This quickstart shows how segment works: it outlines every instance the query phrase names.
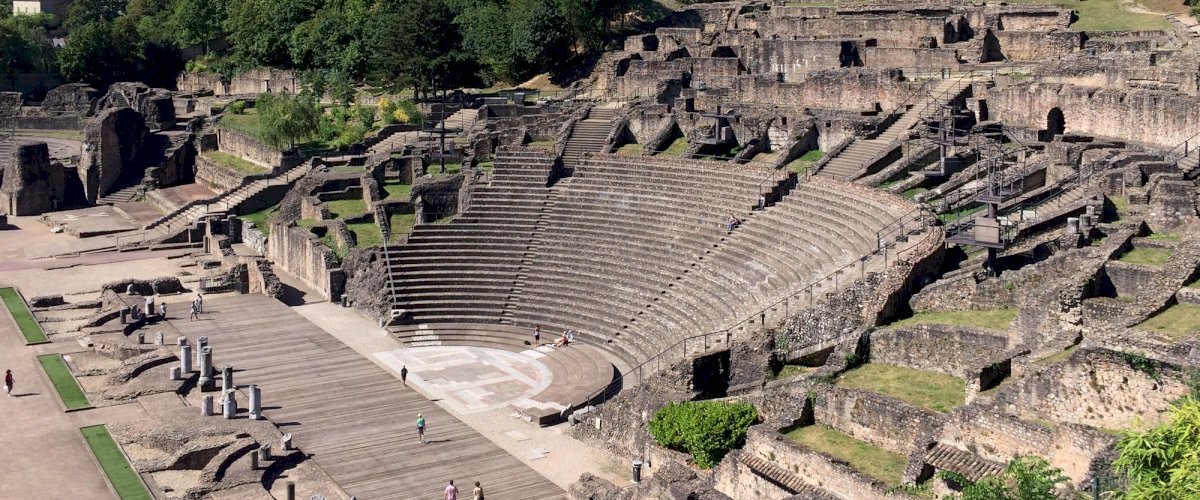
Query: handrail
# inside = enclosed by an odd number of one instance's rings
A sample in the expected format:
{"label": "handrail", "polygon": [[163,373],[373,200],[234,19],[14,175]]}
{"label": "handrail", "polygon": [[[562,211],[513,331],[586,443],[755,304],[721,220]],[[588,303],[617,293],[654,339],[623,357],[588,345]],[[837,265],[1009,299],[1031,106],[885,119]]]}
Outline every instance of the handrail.
{"label": "handrail", "polygon": [[[687,337],[678,340],[641,363],[620,374],[603,388],[591,394],[574,408],[592,406],[608,398],[610,392],[621,386],[627,374],[638,373],[638,381],[642,380],[642,369],[654,361],[660,369],[664,358],[676,348],[682,346],[686,357],[688,342],[703,341],[704,351],[708,350],[708,339],[713,336],[724,335],[724,345],[728,346],[733,330],[736,326],[765,320],[765,314],[782,304],[786,307],[792,299],[803,293],[807,293],[811,304],[813,290],[820,287],[823,282],[833,281],[835,289],[839,288],[837,277],[843,274],[849,269],[855,266],[865,269],[865,264],[872,256],[884,253],[884,265],[887,266],[887,249],[891,247],[880,239],[875,251],[861,256],[837,269],[796,288],[795,292],[791,293],[736,322],[730,327]],[[917,248],[935,233],[927,227],[926,234],[922,239],[905,251]],[[902,219],[911,214],[924,211],[926,207],[922,204],[915,209],[897,218]],[[922,222],[919,213],[914,217]],[[899,261],[904,251],[895,258]]]}
{"label": "handrail", "polygon": [[[1163,154],[1164,160],[1171,163],[1175,163],[1187,155],[1192,151],[1190,148],[1190,142],[1200,136],[1200,132],[1197,132],[1172,148]],[[1181,151],[1176,151],[1181,149]]]}

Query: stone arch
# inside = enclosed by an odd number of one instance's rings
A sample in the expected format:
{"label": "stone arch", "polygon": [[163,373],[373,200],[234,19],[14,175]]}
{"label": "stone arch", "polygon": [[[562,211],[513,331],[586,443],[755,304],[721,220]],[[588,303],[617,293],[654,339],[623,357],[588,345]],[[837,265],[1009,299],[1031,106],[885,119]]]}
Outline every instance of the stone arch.
{"label": "stone arch", "polygon": [[1049,136],[1054,137],[1052,136],[1063,134],[1065,131],[1065,118],[1061,108],[1055,107],[1050,109],[1047,115],[1047,120],[1046,129]]}

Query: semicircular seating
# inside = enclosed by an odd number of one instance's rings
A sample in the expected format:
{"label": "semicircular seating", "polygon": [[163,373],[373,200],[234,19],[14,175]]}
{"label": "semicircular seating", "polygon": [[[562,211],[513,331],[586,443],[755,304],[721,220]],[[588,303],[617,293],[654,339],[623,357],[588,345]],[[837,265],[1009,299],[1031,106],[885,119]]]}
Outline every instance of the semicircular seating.
{"label": "semicircular seating", "polygon": [[[775,190],[789,181],[785,172],[728,163],[594,154],[580,161],[569,179],[547,188],[554,159],[547,153],[518,149],[500,149],[491,183],[475,188],[470,208],[448,225],[418,224],[406,243],[387,249],[393,306],[405,332],[422,325],[470,323],[529,329],[539,324],[544,332],[576,331],[581,342],[602,348],[620,370],[629,370],[685,337],[728,328],[815,280],[876,250],[878,232],[915,206],[902,198],[841,181],[817,178],[798,183],[787,195],[764,210],[754,210],[760,195]],[[724,225],[731,214],[744,222],[730,233]]]}

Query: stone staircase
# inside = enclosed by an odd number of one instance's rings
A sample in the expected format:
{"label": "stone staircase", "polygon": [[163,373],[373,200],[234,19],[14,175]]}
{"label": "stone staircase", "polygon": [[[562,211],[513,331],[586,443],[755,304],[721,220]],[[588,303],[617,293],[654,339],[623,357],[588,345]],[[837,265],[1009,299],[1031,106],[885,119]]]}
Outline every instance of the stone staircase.
{"label": "stone staircase", "polygon": [[609,135],[616,112],[616,108],[605,108],[593,107],[589,112],[587,118],[576,123],[570,134],[562,155],[563,167],[573,168],[578,164],[584,153],[592,153],[601,151]]}
{"label": "stone staircase", "polygon": [[458,136],[465,136],[473,129],[480,111],[477,109],[463,108],[446,118],[441,122],[440,126],[448,131],[456,131]]}
{"label": "stone staircase", "polygon": [[1189,154],[1191,155],[1186,155],[1179,159],[1176,164],[1178,170],[1184,174],[1184,178],[1188,180],[1193,180],[1200,176],[1200,155],[1196,154]]}
{"label": "stone staircase", "polygon": [[924,118],[931,116],[939,110],[941,106],[960,96],[974,81],[968,78],[940,80],[930,85],[928,92],[929,96],[919,100],[910,108],[902,114],[885,130],[873,139],[857,140],[853,142],[819,169],[816,175],[844,180],[853,180],[862,175],[871,162],[898,146],[904,137]]}
{"label": "stone staircase", "polygon": [[121,203],[127,203],[131,202],[144,193],[142,184],[134,184],[112,191],[96,200],[96,205],[113,205]]}
{"label": "stone staircase", "polygon": [[169,235],[190,226],[201,218],[210,215],[226,213],[234,209],[244,201],[254,196],[273,185],[290,184],[307,174],[311,168],[311,164],[306,162],[283,173],[272,177],[256,180],[234,189],[224,192],[213,198],[192,203],[184,206],[148,224],[143,229],[155,229],[162,235]]}

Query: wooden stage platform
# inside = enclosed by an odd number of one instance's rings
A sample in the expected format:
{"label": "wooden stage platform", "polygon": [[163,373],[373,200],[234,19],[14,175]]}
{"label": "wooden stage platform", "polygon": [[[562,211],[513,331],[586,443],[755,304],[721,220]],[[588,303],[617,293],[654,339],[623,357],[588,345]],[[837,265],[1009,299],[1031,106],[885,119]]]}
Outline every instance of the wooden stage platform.
{"label": "wooden stage platform", "polygon": [[[201,321],[190,322],[184,317],[169,322],[194,345],[197,336],[208,336],[215,366],[233,365],[238,387],[257,383],[262,389],[264,414],[286,432],[292,432],[295,444],[314,457],[315,463],[350,494],[360,499],[439,499],[449,478],[460,488],[460,498],[470,498],[471,484],[480,480],[489,500],[566,498],[563,490],[415,391],[402,387],[399,380],[280,302],[258,294],[206,300]],[[417,413],[423,413],[428,423],[427,444],[418,443],[415,427]]]}

